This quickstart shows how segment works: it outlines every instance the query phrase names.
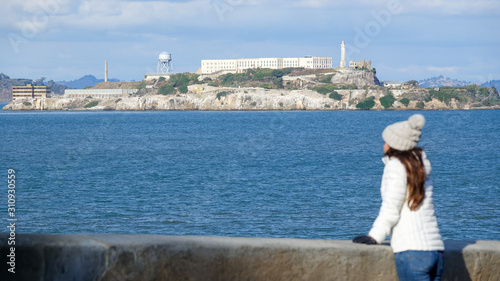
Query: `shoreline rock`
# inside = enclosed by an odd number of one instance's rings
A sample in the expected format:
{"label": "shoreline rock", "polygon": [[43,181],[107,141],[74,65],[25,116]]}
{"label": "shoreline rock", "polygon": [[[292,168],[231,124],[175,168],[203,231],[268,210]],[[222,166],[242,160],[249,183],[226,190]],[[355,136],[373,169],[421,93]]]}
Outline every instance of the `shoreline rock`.
{"label": "shoreline rock", "polygon": [[[115,98],[74,98],[58,97],[42,99],[30,99],[15,101],[6,105],[2,110],[21,111],[39,110],[58,111],[64,110],[81,111],[103,111],[107,110],[128,111],[161,110],[166,110],[237,111],[260,111],[319,110],[323,111],[334,110],[358,110],[355,104],[366,97],[375,96],[375,106],[370,110],[421,110],[416,107],[417,101],[411,101],[407,108],[397,100],[390,109],[385,109],[378,100],[386,94],[383,90],[358,89],[354,90],[337,90],[343,97],[342,101],[335,100],[311,90],[295,90],[252,88],[220,88],[208,87],[203,91],[191,91],[185,94],[169,95],[150,95]],[[447,105],[443,102],[434,99],[426,103],[424,110],[484,109],[500,109],[500,106],[488,107],[472,107],[468,104],[463,105],[453,100]],[[394,96],[399,97],[402,93]]]}

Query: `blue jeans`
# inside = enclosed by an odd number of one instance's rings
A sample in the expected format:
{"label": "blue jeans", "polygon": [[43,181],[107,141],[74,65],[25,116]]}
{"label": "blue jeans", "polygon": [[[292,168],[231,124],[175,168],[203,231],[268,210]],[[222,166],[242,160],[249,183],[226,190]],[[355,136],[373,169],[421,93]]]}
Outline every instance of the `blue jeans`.
{"label": "blue jeans", "polygon": [[395,254],[395,260],[398,277],[400,281],[440,281],[444,269],[443,252],[441,251],[403,251]]}

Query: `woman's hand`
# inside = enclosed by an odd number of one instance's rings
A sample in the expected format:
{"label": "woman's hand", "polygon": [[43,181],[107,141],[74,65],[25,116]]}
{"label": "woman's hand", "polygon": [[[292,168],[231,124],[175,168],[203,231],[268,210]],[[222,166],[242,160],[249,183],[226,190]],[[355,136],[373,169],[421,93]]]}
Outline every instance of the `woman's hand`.
{"label": "woman's hand", "polygon": [[369,244],[367,245],[377,244],[377,241],[372,238],[371,236],[367,235],[363,236],[359,236],[354,238],[353,241],[354,243]]}

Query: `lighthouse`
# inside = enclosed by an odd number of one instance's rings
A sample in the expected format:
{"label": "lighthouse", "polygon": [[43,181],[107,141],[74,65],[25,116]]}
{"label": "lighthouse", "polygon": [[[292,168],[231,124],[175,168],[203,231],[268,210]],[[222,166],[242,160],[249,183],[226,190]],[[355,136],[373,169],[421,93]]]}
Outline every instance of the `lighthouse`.
{"label": "lighthouse", "polygon": [[105,60],[105,81],[103,82],[108,82],[108,69],[107,60]]}
{"label": "lighthouse", "polygon": [[344,41],[342,41],[341,46],[341,55],[340,64],[340,68],[344,68],[346,67],[345,52],[345,45]]}

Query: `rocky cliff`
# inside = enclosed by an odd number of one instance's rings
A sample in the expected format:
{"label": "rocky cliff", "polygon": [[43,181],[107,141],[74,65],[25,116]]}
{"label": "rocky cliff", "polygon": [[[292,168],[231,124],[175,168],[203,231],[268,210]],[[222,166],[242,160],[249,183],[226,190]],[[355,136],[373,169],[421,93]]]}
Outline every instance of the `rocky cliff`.
{"label": "rocky cliff", "polygon": [[[151,95],[101,99],[93,98],[69,98],[61,97],[42,99],[35,99],[12,102],[4,107],[4,110],[120,110],[124,111],[131,110],[249,110],[327,110],[356,109],[356,103],[368,97],[375,96],[375,105],[372,109],[383,109],[379,99],[387,94],[384,89],[360,90],[340,90],[336,91],[343,97],[341,101],[335,100],[311,90],[268,90],[260,88],[218,88],[210,87],[201,92],[192,91],[185,94],[171,95]],[[453,100],[448,105],[435,99],[425,103],[425,109],[456,109],[467,108],[469,106],[457,103]],[[417,101],[410,101],[408,106],[403,105],[399,100],[403,92],[394,92],[396,100],[391,108],[395,109],[417,109]]]}
{"label": "rocky cliff", "polygon": [[[287,92],[278,90],[250,89],[223,89],[215,92],[192,93],[166,96],[160,95],[156,95],[137,97],[129,97],[109,99],[81,98],[65,98],[41,99],[29,101],[25,101],[13,102],[4,107],[4,110],[307,110],[322,110],[326,108],[331,108],[340,107],[340,102],[328,98],[313,91],[305,90],[300,90]],[[97,105],[91,107],[87,106],[93,101],[98,101]]]}
{"label": "rocky cliff", "polygon": [[362,71],[346,68],[348,69],[341,69],[332,76],[331,81],[332,84],[355,84],[358,88],[362,88],[366,86],[375,86],[380,85],[380,83],[374,72],[370,71]]}

